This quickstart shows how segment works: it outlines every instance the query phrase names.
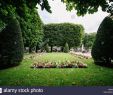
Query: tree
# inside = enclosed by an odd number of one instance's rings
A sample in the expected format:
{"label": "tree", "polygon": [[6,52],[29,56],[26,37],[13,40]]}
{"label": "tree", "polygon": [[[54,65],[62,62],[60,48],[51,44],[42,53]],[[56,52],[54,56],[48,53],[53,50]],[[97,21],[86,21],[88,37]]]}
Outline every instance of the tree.
{"label": "tree", "polygon": [[[113,0],[61,0],[62,2],[66,4],[66,8],[69,12],[70,11],[74,9],[77,10],[77,15],[80,16],[82,15],[83,16],[88,13],[90,14],[94,14],[92,13],[97,12],[99,7],[103,8],[102,9],[102,11],[106,11],[112,14],[113,14],[113,4],[111,4],[113,1]],[[49,5],[48,0],[32,0],[34,1],[28,0],[17,0],[19,1],[13,0],[1,0],[0,3],[1,3],[1,7],[8,5],[14,5],[12,6],[16,7],[17,11],[21,14],[22,13],[18,10],[22,7],[19,7],[23,5],[21,4],[28,4],[26,5],[30,8],[35,8],[38,3],[43,11],[44,9],[51,13],[52,11],[51,12],[51,7]]]}
{"label": "tree", "polygon": [[[30,46],[30,47],[35,46],[42,38],[41,26],[40,26],[41,24],[39,18],[36,17],[38,17],[35,8],[37,4],[37,3],[41,6],[42,10],[45,9],[49,12],[51,12],[50,7],[47,0],[35,0],[31,2],[30,0],[0,0],[0,66],[1,68],[6,67],[17,65],[22,61],[23,55],[23,41],[21,35],[21,30],[22,30],[23,37],[25,38],[24,40],[24,44],[26,45],[28,41]],[[23,24],[24,28],[22,26]],[[30,37],[28,35],[29,33]],[[7,38],[11,37],[10,38],[10,39]],[[30,39],[30,41],[27,40]],[[25,10],[28,9],[27,11]],[[38,36],[41,35],[40,37]],[[20,21],[20,25],[19,23]],[[21,24],[21,28],[20,27]],[[26,37],[27,35],[27,39]],[[14,18],[16,19],[13,19]],[[28,32],[25,32],[26,31]],[[39,37],[36,37],[37,36]]]}
{"label": "tree", "polygon": [[93,46],[92,51],[92,56],[96,64],[107,66],[110,66],[111,65],[111,61],[113,58],[113,23],[112,16],[109,16],[105,18],[102,22],[97,32],[96,39]]}
{"label": "tree", "polygon": [[32,48],[36,47],[41,41],[43,37],[43,24],[38,14],[37,10],[33,8],[34,9],[30,9],[26,4],[24,4],[21,10],[22,12],[20,16],[19,15],[19,19],[21,27],[23,38],[24,42],[24,46],[27,47],[29,47],[29,52],[32,52]]}
{"label": "tree", "polygon": [[85,33],[84,37],[83,38],[83,44],[86,50],[88,50],[92,48],[96,35],[95,31],[94,33]]}
{"label": "tree", "polygon": [[49,43],[48,41],[49,47],[50,45],[52,49],[53,46],[57,46],[64,47],[65,43],[67,42],[69,46],[69,48],[74,47],[76,47],[80,45],[81,43],[84,32],[84,29],[82,25],[80,25],[69,23],[63,23],[59,24],[50,24],[44,25],[44,40],[49,40]]}
{"label": "tree", "polygon": [[68,43],[65,43],[65,45],[63,50],[66,54],[67,53],[69,52],[69,48]]}
{"label": "tree", "polygon": [[111,4],[113,1],[113,0],[60,0],[65,3],[66,3],[66,8],[69,12],[70,11],[74,9],[77,11],[77,15],[80,16],[82,15],[83,16],[88,13],[90,14],[94,14],[92,13],[97,12],[99,7],[101,7],[102,11],[107,11],[109,13],[113,13],[113,4]]}
{"label": "tree", "polygon": [[10,67],[11,66],[15,66],[19,64],[20,64],[21,60],[22,62],[23,56],[23,42],[22,37],[21,30],[18,20],[14,18],[9,18],[9,22],[10,21],[7,25],[0,33],[0,68]]}
{"label": "tree", "polygon": [[34,1],[28,0],[17,0],[19,1],[15,0],[0,0],[1,6],[0,4],[1,8],[2,8],[8,5],[11,5],[17,9],[15,10],[21,14],[21,11],[20,10],[22,5],[25,4],[30,8],[33,9],[31,8],[36,8],[36,6],[38,3],[43,11],[44,9],[51,13],[50,7],[51,8],[49,5],[48,0],[32,0]]}
{"label": "tree", "polygon": [[48,42],[45,47],[46,52],[49,52],[50,51],[49,48]]}
{"label": "tree", "polygon": [[[5,25],[9,22],[8,17],[14,16],[13,17],[17,18],[20,23],[21,28],[22,32],[22,34],[24,42],[24,46],[26,46],[30,48],[29,50],[31,53],[32,49],[33,48],[42,40],[43,36],[43,24],[40,18],[36,9],[37,8],[31,7],[30,7],[26,4],[28,3],[23,2],[19,7],[15,5],[16,4],[12,1],[9,1],[9,2],[5,0],[1,2],[0,17],[1,18],[3,23],[5,23],[1,26],[5,27]],[[8,3],[12,3],[11,4],[3,5],[7,3],[6,2]],[[18,1],[17,3],[19,3]]]}

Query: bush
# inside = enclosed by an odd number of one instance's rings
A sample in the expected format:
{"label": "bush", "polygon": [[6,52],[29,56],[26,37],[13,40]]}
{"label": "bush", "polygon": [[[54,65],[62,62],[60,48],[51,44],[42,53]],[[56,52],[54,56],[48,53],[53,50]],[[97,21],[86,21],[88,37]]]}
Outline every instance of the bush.
{"label": "bush", "polygon": [[46,52],[50,52],[49,47],[49,45],[47,43],[45,47]]}
{"label": "bush", "polygon": [[66,53],[70,52],[69,51],[69,48],[68,43],[66,43],[63,51]]}
{"label": "bush", "polygon": [[22,62],[23,56],[23,43],[21,31],[19,23],[16,19],[12,18],[14,19],[10,19],[8,24],[5,29],[3,29],[0,33],[0,68],[3,68],[13,66],[20,64],[21,60]]}
{"label": "bush", "polygon": [[108,17],[106,17],[102,22],[97,32],[96,39],[93,46],[92,51],[92,56],[96,64],[101,65],[110,66],[111,62],[111,61],[113,58],[113,22],[112,18]]}

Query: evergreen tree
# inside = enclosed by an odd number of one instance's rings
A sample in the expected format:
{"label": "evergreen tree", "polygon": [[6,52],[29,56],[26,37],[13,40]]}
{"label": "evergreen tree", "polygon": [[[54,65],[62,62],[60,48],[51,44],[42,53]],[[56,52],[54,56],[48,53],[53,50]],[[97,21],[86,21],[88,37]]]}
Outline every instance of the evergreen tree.
{"label": "evergreen tree", "polygon": [[96,39],[93,46],[92,51],[92,56],[96,64],[102,65],[109,66],[111,65],[111,61],[113,58],[113,20],[112,20],[113,18],[111,17],[106,17],[102,22],[97,32]]}
{"label": "evergreen tree", "polygon": [[69,48],[68,43],[65,43],[64,50],[62,50],[66,53],[70,52],[69,51]]}
{"label": "evergreen tree", "polygon": [[18,20],[17,20],[14,18],[10,18],[9,21],[10,21],[6,27],[6,28],[1,31],[0,34],[0,68],[8,67],[13,66],[20,64],[21,60],[22,62],[23,56],[23,42],[22,37],[21,30]]}
{"label": "evergreen tree", "polygon": [[50,51],[49,48],[48,42],[45,47],[46,52],[49,52]]}

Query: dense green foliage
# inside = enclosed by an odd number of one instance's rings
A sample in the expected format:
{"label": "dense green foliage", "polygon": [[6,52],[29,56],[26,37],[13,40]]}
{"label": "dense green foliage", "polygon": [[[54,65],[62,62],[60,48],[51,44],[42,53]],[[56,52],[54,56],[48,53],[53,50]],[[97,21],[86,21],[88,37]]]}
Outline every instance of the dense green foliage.
{"label": "dense green foliage", "polygon": [[[17,18],[20,24],[22,32],[24,42],[24,46],[26,46],[30,48],[29,51],[33,50],[31,49],[33,48],[42,40],[43,34],[43,28],[42,30],[43,24],[39,16],[35,7],[29,7],[26,1],[26,4],[24,1],[23,3],[21,2],[22,3],[21,6],[14,5],[16,4],[12,1],[11,2],[9,1],[11,4],[4,6],[4,3],[7,1],[5,0],[4,1],[3,0],[1,4],[2,8],[0,10],[0,17],[2,20],[1,22],[3,23],[2,26],[0,22],[0,26],[5,27],[5,23],[6,24],[9,22],[8,17],[13,17]],[[19,3],[18,1],[17,3]],[[3,6],[2,4],[3,2]]]}
{"label": "dense green foliage", "polygon": [[73,24],[69,23],[63,23],[59,24],[50,24],[44,25],[44,40],[49,40],[48,44],[50,44],[48,45],[52,47],[55,46],[59,46],[64,47],[65,43],[67,42],[69,46],[69,48],[74,47],[76,47],[80,45],[81,44],[82,36],[83,38],[84,29],[82,25]]}
{"label": "dense green foliage", "polygon": [[108,67],[111,63],[112,58],[113,60],[113,22],[112,17],[106,17],[102,22],[98,30],[95,42],[94,43],[92,50],[92,56],[95,62],[96,63],[100,65],[108,65]]}
{"label": "dense green foliage", "polygon": [[10,17],[9,22],[6,27],[6,28],[1,31],[0,34],[0,68],[2,68],[12,66],[17,65],[22,61],[23,57],[23,43],[21,31],[19,24],[19,23],[15,18],[11,18]]}
{"label": "dense green foliage", "polygon": [[23,36],[24,44],[25,47],[29,47],[29,52],[32,52],[32,48],[36,47],[38,43],[39,44],[42,40],[43,36],[43,24],[38,14],[36,9],[31,9],[26,5],[24,3],[24,5],[21,10],[22,12],[19,18],[20,23]]}
{"label": "dense green foliage", "polygon": [[67,53],[69,52],[69,48],[68,43],[66,43],[63,50],[66,54]]}
{"label": "dense green foliage", "polygon": [[77,10],[77,15],[80,16],[82,15],[83,16],[88,13],[90,14],[94,14],[92,13],[97,12],[99,7],[103,8],[102,9],[102,11],[106,11],[110,13],[113,13],[113,7],[112,9],[113,5],[111,4],[109,4],[113,2],[113,0],[60,0],[65,3],[66,3],[66,6],[67,10],[71,11],[72,10],[74,9]]}
{"label": "dense green foliage", "polygon": [[[44,9],[51,13],[50,7],[48,1],[49,0],[32,0],[34,1],[28,0],[17,0],[19,1],[15,0],[0,0],[1,5],[0,3],[0,5],[2,8],[8,5],[11,5],[17,9],[15,10],[19,12],[21,8],[22,5],[25,4],[30,8],[35,8],[38,3],[43,11]],[[7,13],[7,10],[6,11]],[[21,15],[21,12],[20,13]]]}
{"label": "dense green foliage", "polygon": [[94,33],[85,33],[83,40],[83,44],[86,50],[91,49],[95,40],[96,35],[95,31]]}
{"label": "dense green foliage", "polygon": [[[113,5],[109,4],[112,2],[113,2],[113,0],[98,0],[100,1],[96,0],[60,0],[65,3],[66,3],[66,9],[70,11],[74,9],[77,10],[77,15],[83,15],[87,13],[90,13],[91,14],[98,11],[98,8],[101,7],[103,11],[106,11],[110,13],[113,13],[112,6],[113,8]],[[50,7],[51,8],[49,5],[48,0],[32,0],[34,1],[26,0],[17,0],[19,1],[13,0],[0,0],[1,4],[4,6],[8,5],[12,5],[18,9],[19,9],[22,4],[26,3],[29,8],[35,8],[38,3],[40,5],[42,10],[46,9],[47,11],[51,13]]]}
{"label": "dense green foliage", "polygon": [[[18,61],[16,57],[18,56],[23,57],[22,56],[23,56],[22,54],[23,50],[23,46],[21,42],[22,38],[21,38],[19,33],[18,32],[18,31],[22,32],[23,39],[24,41],[24,45],[30,48],[30,51],[32,51],[32,48],[36,46],[42,39],[43,35],[42,28],[42,23],[37,12],[35,8],[36,6],[31,5],[33,6],[31,7],[26,0],[26,3],[25,0],[17,0],[19,1],[11,0],[2,0],[0,1],[0,5],[1,9],[0,7],[0,35],[4,35],[3,34],[3,32],[1,32],[1,31],[5,30],[12,31],[7,34],[9,36],[11,35],[13,39],[4,40],[7,41],[8,42],[2,42],[3,40],[1,40],[1,41],[2,45],[3,43],[5,44],[6,43],[12,44],[7,46],[9,46],[8,48],[13,48],[14,50],[14,51],[12,50],[14,54],[17,54],[15,55],[17,56],[13,57],[14,55],[10,52],[12,51],[8,51],[8,53],[12,59],[11,58],[5,58],[8,59],[8,61],[6,60],[2,57],[1,59],[2,59],[0,63],[3,64],[8,67],[8,65],[12,64],[12,65],[16,63],[16,60],[18,64],[20,61],[20,59],[22,60],[22,58],[19,58],[18,57]],[[20,41],[20,45],[19,43],[16,43],[20,46],[14,48],[14,47],[11,42],[14,41],[14,37],[16,42],[16,40]],[[12,24],[13,25],[11,26],[10,22],[11,23],[14,23],[9,19],[11,19],[14,18],[18,20],[19,24],[14,25]],[[3,45],[3,49],[1,45],[1,51],[7,50],[7,47],[4,45]],[[15,52],[17,48],[19,52],[21,52],[21,54],[22,55],[20,56],[20,53]],[[16,35],[15,33],[17,27],[17,33]],[[14,26],[16,27],[14,29],[11,27],[15,27]],[[4,39],[8,39],[6,38],[8,37],[4,38]],[[0,39],[2,39],[2,36],[1,37]],[[9,61],[9,64],[7,64],[8,62]],[[18,30],[20,28],[22,29]],[[9,28],[11,30],[8,30]],[[4,34],[5,33],[7,32],[4,32]],[[13,32],[14,34],[12,34]],[[5,56],[7,57],[7,55]],[[8,26],[8,29],[7,28]]]}
{"label": "dense green foliage", "polygon": [[[87,13],[90,13],[91,14],[98,11],[98,8],[101,7],[103,11],[106,11],[110,13],[113,13],[113,8],[112,10],[113,5],[109,3],[112,3],[113,1],[113,0],[60,0],[65,3],[66,3],[66,9],[70,11],[74,9],[77,10],[77,15],[83,15]],[[28,0],[17,0],[19,1],[13,0],[0,0],[0,4],[1,2],[2,7],[8,5],[13,5],[15,8],[16,6],[17,12],[19,8],[22,8],[20,7],[21,5],[26,3],[26,5],[30,8],[35,8],[38,3],[40,5],[42,10],[44,10],[44,9],[51,13],[51,9],[50,9],[51,7],[49,5],[48,0],[32,0],[34,1]]]}

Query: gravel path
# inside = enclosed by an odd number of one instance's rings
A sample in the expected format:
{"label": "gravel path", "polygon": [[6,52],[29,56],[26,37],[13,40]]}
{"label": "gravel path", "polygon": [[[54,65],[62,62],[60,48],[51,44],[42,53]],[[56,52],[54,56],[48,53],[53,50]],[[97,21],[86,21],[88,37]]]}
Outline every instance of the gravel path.
{"label": "gravel path", "polygon": [[81,55],[91,58],[92,57],[90,52],[86,53],[79,52],[75,52],[71,51],[70,53],[76,54],[77,55]]}

